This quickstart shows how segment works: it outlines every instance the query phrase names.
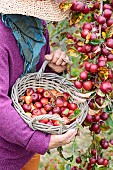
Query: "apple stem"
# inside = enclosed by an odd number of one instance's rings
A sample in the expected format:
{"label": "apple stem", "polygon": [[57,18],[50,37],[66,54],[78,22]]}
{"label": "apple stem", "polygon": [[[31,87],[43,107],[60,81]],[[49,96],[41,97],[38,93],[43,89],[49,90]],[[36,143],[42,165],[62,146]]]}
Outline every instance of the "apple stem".
{"label": "apple stem", "polygon": [[[103,11],[103,0],[100,0],[100,15],[102,15]],[[99,24],[99,34],[101,40],[102,29],[102,26],[103,25]]]}

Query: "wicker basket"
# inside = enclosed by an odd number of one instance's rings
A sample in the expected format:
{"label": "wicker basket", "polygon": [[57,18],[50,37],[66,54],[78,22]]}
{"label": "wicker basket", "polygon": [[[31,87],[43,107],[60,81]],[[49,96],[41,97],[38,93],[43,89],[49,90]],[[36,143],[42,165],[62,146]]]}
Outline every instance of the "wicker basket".
{"label": "wicker basket", "polygon": [[[60,134],[64,133],[70,129],[75,128],[77,128],[77,124],[81,124],[84,120],[87,114],[88,109],[88,105],[87,104],[86,99],[78,97],[77,95],[77,91],[72,82],[69,81],[65,78],[54,73],[44,73],[45,68],[48,63],[48,61],[45,61],[42,66],[39,72],[32,73],[26,74],[28,75],[21,77],[23,78],[18,78],[12,89],[11,97],[13,102],[13,105],[14,107],[23,119],[29,126],[31,128],[34,130],[38,130],[52,134]],[[79,109],[80,107],[81,112],[80,114],[74,122],[69,125],[65,125],[65,124],[64,120],[60,117],[53,115],[45,114],[47,115],[42,115],[32,118],[26,115],[26,114],[21,106],[18,101],[18,98],[22,95],[24,95],[26,89],[29,88],[33,88],[35,91],[38,87],[42,87],[45,89],[55,89],[60,92],[68,92],[70,95],[70,102],[74,102],[77,103],[78,107]],[[60,126],[54,126],[46,124],[40,123],[39,120],[44,119],[46,119],[45,118],[57,120],[60,122]]]}

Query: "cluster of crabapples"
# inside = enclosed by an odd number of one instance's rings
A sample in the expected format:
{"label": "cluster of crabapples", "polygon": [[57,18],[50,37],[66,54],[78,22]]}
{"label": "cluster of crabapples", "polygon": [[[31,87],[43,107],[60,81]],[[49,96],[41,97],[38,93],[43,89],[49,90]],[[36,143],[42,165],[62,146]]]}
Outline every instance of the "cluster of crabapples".
{"label": "cluster of crabapples", "polygon": [[[109,141],[105,138],[100,138],[97,143],[97,140],[95,145],[95,141],[91,146],[88,151],[88,156],[86,156],[81,154],[76,158],[76,162],[79,166],[80,165],[79,167],[75,166],[72,166],[71,170],[83,170],[83,168],[81,168],[81,166],[86,168],[88,170],[92,170],[95,165],[107,167],[109,164],[109,160],[107,159],[101,154],[102,150],[104,150],[108,149],[109,146],[113,146],[113,139],[109,140]],[[106,124],[106,122],[105,122],[108,118],[109,117],[108,113],[104,112],[101,111],[100,113],[92,115],[88,114],[87,115],[83,123],[83,126],[89,126],[89,130],[90,130],[92,134],[99,134],[101,130],[101,128],[105,126]],[[84,162],[85,158],[87,161]]]}
{"label": "cluster of crabapples", "polygon": [[[101,16],[99,16],[98,12],[96,11],[100,9],[100,3],[99,1],[91,2],[91,5],[90,2],[87,4],[88,3],[84,4],[84,2],[79,2],[81,1],[77,2],[76,0],[74,1],[73,2],[71,8],[71,10],[76,12],[79,13],[87,14],[91,12],[92,10],[94,13],[94,18],[96,22],[97,20],[98,24],[104,24],[103,27],[103,29],[106,29],[108,25],[109,28],[113,23],[113,19],[111,18],[112,14],[113,6],[113,2],[110,3],[112,4],[109,4],[105,3],[103,7],[103,12]],[[95,38],[97,38],[97,36],[96,35],[92,36],[94,35],[90,36],[92,37],[91,40]],[[85,36],[84,32],[83,34],[83,38]],[[90,5],[88,5],[89,3]],[[83,29],[85,29],[84,27]]]}
{"label": "cluster of crabapples", "polygon": [[[98,150],[95,148],[90,148],[90,153],[88,159],[87,157],[87,162],[84,162],[82,158],[84,157],[82,155],[77,157],[76,160],[76,164],[81,165],[79,164],[83,164],[83,167],[86,167],[87,170],[92,170],[93,166],[97,165],[106,167],[106,169],[109,164],[109,160],[103,157],[98,155]],[[109,146],[113,146],[113,140],[106,141],[108,140],[104,139],[101,139],[99,143],[100,143],[100,147],[103,149],[107,149]],[[72,166],[71,169],[72,170],[83,170],[83,168],[80,168],[76,166]]]}
{"label": "cluster of crabapples", "polygon": [[90,131],[96,133],[94,134],[99,134],[101,130],[101,126],[105,126],[105,122],[108,118],[109,117],[108,113],[107,113],[103,111],[103,112],[98,113],[93,115],[87,114],[87,115],[84,122],[83,123],[83,127],[86,123],[86,126],[88,123],[89,129]]}
{"label": "cluster of crabapples", "polygon": [[[113,34],[110,34],[110,30],[113,25],[113,20],[112,16],[113,12],[113,3],[110,4],[104,3],[102,8],[102,14],[99,14],[100,4],[100,2],[91,2],[92,6],[90,8],[82,2],[78,2],[74,1],[70,9],[76,13],[81,13],[86,14],[93,11],[93,19],[94,21],[89,22],[85,22],[82,24],[82,28],[80,28],[80,37],[82,37],[82,39],[77,38],[69,33],[67,36],[68,39],[73,39],[74,43],[74,47],[76,48],[77,52],[81,54],[81,56],[85,56],[86,59],[83,65],[84,69],[80,74],[81,75],[77,78],[79,79],[74,82],[76,88],[80,89],[83,88],[83,89],[88,91],[92,90],[96,88],[99,88],[103,93],[108,94],[113,91],[113,70],[110,65],[110,62],[113,62]],[[103,39],[102,34],[103,32],[105,36]]]}
{"label": "cluster of crabapples", "polygon": [[[50,90],[47,90],[41,87],[40,87],[35,90],[32,88],[28,88],[25,90],[25,94],[20,96],[18,100],[19,100],[19,102],[26,114],[32,118],[33,118],[37,116],[46,114],[59,116],[64,120],[65,124],[69,124],[76,120],[76,119],[74,116],[74,111],[78,109],[78,107],[76,103],[68,101],[70,100],[70,96],[69,93],[65,92],[58,92],[58,91],[54,89]],[[59,126],[60,124],[61,123],[57,120],[42,119],[38,121],[41,123],[48,124],[54,126]]]}
{"label": "cluster of crabapples", "polygon": [[[83,164],[83,167],[86,167],[86,170],[92,170],[93,166],[97,165],[106,167],[106,169],[109,164],[109,160],[103,157],[98,155],[98,150],[95,148],[91,148],[90,151],[89,157],[87,158],[87,162],[84,162],[82,158],[83,157],[82,155],[77,157],[76,160],[76,164],[81,165],[79,164]],[[102,147],[102,149],[106,149],[110,146],[113,146],[113,140],[106,141],[108,140],[105,139],[101,139],[99,143],[100,143],[100,147]],[[72,170],[83,170],[83,168],[80,168],[76,166],[72,166],[71,169]]]}

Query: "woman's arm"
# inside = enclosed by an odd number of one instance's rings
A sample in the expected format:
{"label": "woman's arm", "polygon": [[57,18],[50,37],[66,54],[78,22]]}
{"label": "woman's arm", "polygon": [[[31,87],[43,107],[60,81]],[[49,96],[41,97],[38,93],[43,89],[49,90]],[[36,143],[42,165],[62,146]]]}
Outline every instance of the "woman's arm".
{"label": "woman's arm", "polygon": [[11,99],[8,97],[9,83],[9,71],[8,54],[1,46],[0,48],[0,136],[8,142],[16,144],[26,148],[27,150],[38,153],[43,154],[47,151],[50,139],[50,135],[44,133],[39,131],[34,131],[28,127],[28,126],[22,119],[13,107]]}
{"label": "woman's arm", "polygon": [[43,154],[49,149],[56,148],[59,146],[68,144],[75,136],[77,133],[78,132],[73,129],[62,135],[51,135],[38,131],[34,131],[26,124],[13,107],[12,104],[12,102],[9,96],[8,97],[9,83],[9,71],[8,54],[5,50],[0,47],[0,136],[5,140],[11,143],[13,143],[21,146],[27,148],[25,149],[35,153]]}

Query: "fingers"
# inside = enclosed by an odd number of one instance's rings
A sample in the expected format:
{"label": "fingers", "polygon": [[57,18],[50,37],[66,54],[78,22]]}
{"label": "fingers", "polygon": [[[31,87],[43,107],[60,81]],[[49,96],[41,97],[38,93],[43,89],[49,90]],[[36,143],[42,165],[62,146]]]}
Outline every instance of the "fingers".
{"label": "fingers", "polygon": [[56,64],[58,60],[61,61],[62,59],[61,60],[61,55],[62,51],[59,49],[55,51],[53,55],[53,58],[51,62],[55,64]]}
{"label": "fingers", "polygon": [[77,130],[73,129],[70,130],[61,136],[63,137],[59,139],[61,139],[59,144],[61,145],[59,146],[62,146],[70,143],[73,138],[74,140],[76,133],[77,135]]}
{"label": "fingers", "polygon": [[64,66],[71,60],[69,58],[63,50],[63,52],[59,49],[54,52],[50,54],[46,55],[45,54],[45,59],[51,62],[51,63],[57,65],[58,66],[62,65],[60,66]]}
{"label": "fingers", "polygon": [[73,129],[72,129],[68,131],[64,134],[60,135],[51,135],[51,137],[49,145],[49,149],[57,148],[57,147],[65,145],[70,143],[72,139],[74,139],[77,134],[77,130]]}
{"label": "fingers", "polygon": [[63,52],[59,49],[54,52],[50,54],[45,55],[45,59],[49,61],[50,61],[48,65],[52,70],[58,73],[60,73],[64,71],[65,69],[66,71],[67,65],[68,62],[70,65],[71,62],[69,58],[66,54],[67,53]]}
{"label": "fingers", "polygon": [[58,65],[58,66],[63,64],[64,65],[68,64],[64,61],[67,59],[66,53],[63,51],[63,52],[59,49],[49,55],[46,55],[45,58],[46,59],[50,61],[51,61],[51,63]]}
{"label": "fingers", "polygon": [[51,61],[53,58],[53,53],[45,55],[45,59],[49,61]]}
{"label": "fingers", "polygon": [[72,139],[74,139],[77,134],[77,130],[73,129],[71,130],[70,130],[66,133],[64,134],[65,136],[63,140],[63,144],[66,145],[64,144],[69,144],[70,143]]}
{"label": "fingers", "polygon": [[66,65],[66,62],[64,60],[66,57],[66,53],[65,52],[61,52],[60,55],[59,59],[56,61],[56,65],[63,65],[61,64]]}
{"label": "fingers", "polygon": [[66,62],[63,61],[61,65],[64,66],[66,66]]}

